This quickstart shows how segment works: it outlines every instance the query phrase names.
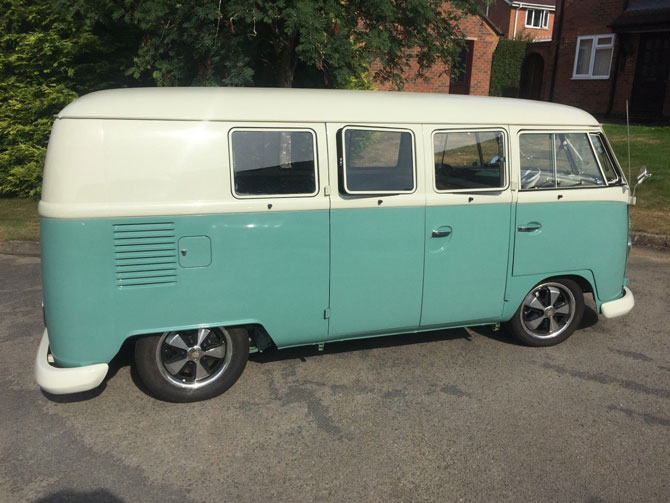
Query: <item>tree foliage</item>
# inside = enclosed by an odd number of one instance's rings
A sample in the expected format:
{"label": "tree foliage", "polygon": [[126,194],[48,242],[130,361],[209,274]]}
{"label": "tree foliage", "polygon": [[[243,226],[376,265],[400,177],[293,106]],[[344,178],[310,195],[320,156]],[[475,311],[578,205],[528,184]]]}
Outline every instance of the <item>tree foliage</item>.
{"label": "tree foliage", "polygon": [[39,193],[46,146],[54,115],[81,93],[112,86],[123,85],[125,77],[123,68],[113,68],[125,57],[129,57],[129,50],[119,50],[121,46],[104,35],[95,34],[92,26],[82,18],[71,18],[48,2],[34,2],[27,0],[0,0],[0,77],[0,196],[33,196]]}
{"label": "tree foliage", "polygon": [[195,0],[187,1],[161,0],[80,0],[76,8],[88,18],[103,23],[113,20],[141,30],[144,35],[131,69],[132,76],[152,75],[157,85],[267,85],[290,87],[304,74],[320,76],[320,81],[306,82],[310,86],[344,87],[364,73],[374,61],[379,60],[380,68],[373,77],[377,80],[393,82],[400,87],[405,80],[410,59],[415,58],[419,67],[419,77],[438,60],[449,64],[457,55],[463,38],[457,23],[463,15],[477,11],[480,5],[474,0],[452,0],[447,6],[440,0]]}
{"label": "tree foliage", "polygon": [[[80,94],[104,88],[145,85],[174,86],[206,85],[367,88],[378,82],[391,82],[401,89],[413,59],[418,65],[418,74],[409,77],[419,78],[438,61],[449,64],[458,56],[463,38],[457,24],[461,17],[479,10],[478,0],[452,0],[446,4],[441,0],[55,0],[40,3],[29,0],[0,0],[0,151],[0,196],[39,195],[42,168],[53,115]],[[373,62],[377,62],[375,74],[368,73]]]}

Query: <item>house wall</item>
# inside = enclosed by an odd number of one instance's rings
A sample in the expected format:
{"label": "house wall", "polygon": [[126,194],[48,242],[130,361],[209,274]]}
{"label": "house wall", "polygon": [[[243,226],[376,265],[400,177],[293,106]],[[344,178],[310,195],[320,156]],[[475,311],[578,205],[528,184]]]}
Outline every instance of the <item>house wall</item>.
{"label": "house wall", "polygon": [[[597,0],[593,1],[573,0],[565,0],[565,11],[561,39],[554,42],[554,50],[558,47],[559,53],[558,64],[553,70],[555,74],[554,93],[550,100],[578,107],[596,114],[607,114],[615,71],[615,62],[621,45],[618,36],[616,39],[609,79],[572,79],[578,36],[612,33],[612,29],[608,27],[623,11],[625,0]],[[635,67],[635,50],[624,58],[626,69],[624,75],[619,75],[617,85],[619,92],[616,97],[616,108],[620,110],[622,93],[630,96]],[[561,7],[561,0],[557,4],[557,17]],[[550,82],[552,77],[550,70],[546,80]],[[553,66],[553,54],[549,67]]]}
{"label": "house wall", "polygon": [[[626,112],[626,100],[630,100],[632,92],[635,74],[640,37],[639,34],[623,34],[618,37],[615,49],[615,58],[619,54],[619,63],[616,69],[618,72],[613,104],[611,114],[624,116]],[[616,59],[615,59],[612,67],[612,73],[614,72]],[[612,86],[614,84],[612,79]]]}
{"label": "house wall", "polygon": [[513,28],[513,20],[510,15],[511,7],[503,0],[494,0],[488,7],[488,18],[498,29],[502,31],[505,38],[509,38],[510,28]]}
{"label": "house wall", "polygon": [[[526,35],[534,40],[548,40],[552,39],[553,25],[555,17],[555,12],[549,12],[548,27],[547,29],[528,28],[525,25],[527,9],[518,9],[518,13],[516,27],[517,37]],[[517,9],[513,9],[510,20],[512,28],[508,38],[513,38],[514,17],[514,11]]]}
{"label": "house wall", "polygon": [[[471,95],[487,96],[489,92],[491,65],[492,57],[498,43],[498,35],[478,16],[466,16],[458,25],[467,38],[474,41],[470,90]],[[411,79],[404,86],[403,90],[413,92],[436,92],[449,93],[449,71],[443,63],[438,63],[426,72],[427,80],[419,79],[415,77],[418,64],[413,60],[406,75]],[[390,83],[375,83],[376,87],[382,90],[396,90],[395,86]],[[375,62],[370,69],[372,73],[381,68],[380,62]]]}
{"label": "house wall", "polygon": [[[526,13],[526,9],[518,9],[511,6],[504,0],[496,0],[488,6],[488,17],[503,33],[506,38],[513,39],[516,33],[518,36],[525,32],[531,37],[536,40],[547,40],[552,38],[553,26],[555,16],[555,12],[550,12],[547,29],[525,28]],[[515,21],[516,23],[516,32],[515,30]],[[514,14],[518,11],[518,15]]]}

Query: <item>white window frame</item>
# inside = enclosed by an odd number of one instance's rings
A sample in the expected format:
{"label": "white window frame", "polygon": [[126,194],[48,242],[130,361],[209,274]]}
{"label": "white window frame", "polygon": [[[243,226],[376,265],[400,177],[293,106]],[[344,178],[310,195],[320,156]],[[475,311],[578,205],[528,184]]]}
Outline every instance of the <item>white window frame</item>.
{"label": "white window frame", "polygon": [[[299,198],[314,197],[319,193],[320,186],[317,141],[317,134],[315,130],[309,128],[293,127],[232,127],[228,133],[228,142],[230,173],[231,191],[234,198],[239,199]],[[238,194],[235,189],[235,175],[233,151],[232,136],[236,132],[301,132],[311,134],[312,138],[314,161],[315,189],[312,193],[282,194]]]}
{"label": "white window frame", "polygon": [[[605,135],[599,131],[587,130],[557,129],[545,130],[540,129],[536,130],[520,130],[517,134],[517,144],[520,145],[521,135],[544,134],[551,134],[552,151],[553,173],[555,185],[552,187],[526,188],[521,188],[521,180],[519,180],[519,191],[522,192],[548,191],[555,190],[579,190],[602,189],[616,184],[616,182],[608,182],[607,178],[605,175],[590,137],[591,133],[599,133],[606,139]],[[558,187],[556,183],[557,178],[555,142],[555,134],[585,134],[603,181],[603,185],[571,186]],[[519,162],[517,174],[520,177],[521,162]],[[520,161],[521,150],[519,147],[519,161]]]}
{"label": "white window frame", "polygon": [[[509,176],[507,171],[509,164],[507,161],[509,154],[508,136],[506,130],[498,128],[473,129],[467,128],[457,129],[438,129],[433,131],[431,137],[432,151],[432,168],[433,188],[434,192],[441,194],[446,193],[456,193],[493,192],[501,192],[509,188]],[[498,133],[502,133],[503,141],[503,157],[502,161],[503,185],[496,187],[474,188],[452,189],[441,190],[437,188],[437,184],[434,159],[435,157],[435,136],[439,134],[464,133],[488,133],[486,132]]]}
{"label": "white window frame", "polygon": [[[575,80],[605,80],[610,79],[612,62],[613,58],[615,41],[615,33],[610,33],[606,34],[602,34],[585,36],[578,36],[575,52],[572,79]],[[578,74],[577,71],[578,59],[580,46],[583,40],[592,40],[592,45],[589,64],[589,72],[586,74]],[[593,75],[596,49],[611,49],[610,58],[607,75]],[[611,43],[603,45],[598,45],[598,40],[602,38],[611,38]]]}
{"label": "white window frame", "polygon": [[[615,160],[614,154],[610,150],[604,132],[589,132],[588,136],[590,144],[605,181],[608,186],[618,184],[622,182],[621,171]],[[594,142],[593,136],[598,136],[604,149],[605,156],[609,159],[617,178],[611,181],[608,180],[602,163],[597,153]]]}
{"label": "white window frame", "polygon": [[[343,187],[346,195],[365,195],[388,194],[411,194],[417,191],[417,179],[416,140],[413,130],[401,128],[392,128],[369,126],[350,126],[346,126],[341,130],[342,162]],[[412,166],[413,188],[410,190],[374,190],[370,191],[360,190],[350,190],[347,183],[347,171],[346,142],[345,137],[348,130],[380,131],[383,132],[409,133],[411,138],[412,154]]]}
{"label": "white window frame", "polygon": [[[525,24],[525,28],[536,29],[548,29],[550,11],[549,10],[534,8],[527,8],[526,11]],[[539,11],[541,18],[540,22],[540,26],[535,26],[531,23],[529,25],[529,15],[532,13],[538,13]],[[533,14],[533,19],[536,14]]]}

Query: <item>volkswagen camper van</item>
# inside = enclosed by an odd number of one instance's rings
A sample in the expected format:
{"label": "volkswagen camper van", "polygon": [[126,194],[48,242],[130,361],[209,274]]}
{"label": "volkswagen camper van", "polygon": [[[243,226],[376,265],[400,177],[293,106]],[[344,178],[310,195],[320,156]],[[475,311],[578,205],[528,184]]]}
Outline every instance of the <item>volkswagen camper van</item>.
{"label": "volkswagen camper van", "polygon": [[55,120],[46,157],[40,212],[45,329],[37,355],[36,380],[49,393],[74,393],[98,387],[106,376],[108,364],[126,341],[133,341],[138,375],[151,393],[163,400],[182,402],[212,398],[229,388],[242,373],[250,352],[393,334],[502,323],[525,345],[551,346],[567,339],[581,324],[585,295],[592,295],[598,312],[608,318],[627,314],[635,304],[625,276],[628,250],[630,189],[598,122],[586,112],[558,104],[498,98],[363,91],[208,88],[105,90],[82,97],[65,108]]}

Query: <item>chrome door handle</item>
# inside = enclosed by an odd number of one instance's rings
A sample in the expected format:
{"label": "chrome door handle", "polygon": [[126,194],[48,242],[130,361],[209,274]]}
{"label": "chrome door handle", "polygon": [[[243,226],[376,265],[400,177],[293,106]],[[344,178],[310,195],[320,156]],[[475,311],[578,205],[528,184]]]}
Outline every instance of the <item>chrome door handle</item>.
{"label": "chrome door handle", "polygon": [[538,230],[541,228],[541,224],[536,222],[532,222],[525,225],[522,225],[518,226],[518,231],[521,232],[533,232]]}
{"label": "chrome door handle", "polygon": [[451,230],[441,230],[443,231],[437,230],[433,230],[432,233],[432,237],[436,238],[439,237],[445,237],[450,235],[451,234]]}

